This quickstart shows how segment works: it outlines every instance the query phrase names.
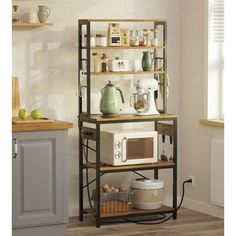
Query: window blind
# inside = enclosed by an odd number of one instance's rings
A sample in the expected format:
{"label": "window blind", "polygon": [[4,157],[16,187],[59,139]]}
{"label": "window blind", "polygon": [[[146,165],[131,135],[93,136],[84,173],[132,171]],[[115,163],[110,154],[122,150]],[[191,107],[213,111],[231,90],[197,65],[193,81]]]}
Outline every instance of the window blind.
{"label": "window blind", "polygon": [[224,42],[224,0],[209,0],[209,39],[214,42]]}

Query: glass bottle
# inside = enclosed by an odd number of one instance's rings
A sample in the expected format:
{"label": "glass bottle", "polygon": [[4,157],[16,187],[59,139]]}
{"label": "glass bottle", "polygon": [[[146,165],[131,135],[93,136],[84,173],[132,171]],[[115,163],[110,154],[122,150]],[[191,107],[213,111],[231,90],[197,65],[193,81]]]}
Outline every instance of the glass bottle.
{"label": "glass bottle", "polygon": [[19,16],[17,12],[18,8],[18,5],[13,5],[12,8],[13,8],[12,19],[12,23],[14,23],[19,22],[20,18],[19,20]]}
{"label": "glass bottle", "polygon": [[149,34],[148,29],[143,29],[143,37],[144,43],[143,41],[144,46],[150,46],[148,43],[149,38]]}
{"label": "glass bottle", "polygon": [[99,53],[92,53],[92,71],[95,72],[100,72],[100,58],[98,54]]}
{"label": "glass bottle", "polygon": [[138,30],[139,46],[144,46],[144,35],[143,30]]}
{"label": "glass bottle", "polygon": [[103,52],[101,59],[101,72],[108,72],[108,58],[106,54],[104,53]]}
{"label": "glass bottle", "polygon": [[154,29],[154,34],[152,42],[153,47],[154,46],[158,46],[158,29],[156,29],[158,28]]}
{"label": "glass bottle", "polygon": [[138,31],[136,30],[131,30],[130,37],[130,46],[139,46],[139,44]]}

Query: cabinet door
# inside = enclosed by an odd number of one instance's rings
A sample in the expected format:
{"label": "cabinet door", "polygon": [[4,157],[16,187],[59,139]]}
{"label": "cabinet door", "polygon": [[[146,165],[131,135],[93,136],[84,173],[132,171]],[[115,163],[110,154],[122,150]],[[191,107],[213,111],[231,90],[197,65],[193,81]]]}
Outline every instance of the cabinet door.
{"label": "cabinet door", "polygon": [[[13,159],[12,163],[13,187],[13,227],[24,226],[38,225],[62,222],[62,175],[63,175],[62,171],[63,139],[61,131],[41,131],[39,132],[22,132],[13,134]],[[14,159],[14,142],[17,143],[17,155]]]}

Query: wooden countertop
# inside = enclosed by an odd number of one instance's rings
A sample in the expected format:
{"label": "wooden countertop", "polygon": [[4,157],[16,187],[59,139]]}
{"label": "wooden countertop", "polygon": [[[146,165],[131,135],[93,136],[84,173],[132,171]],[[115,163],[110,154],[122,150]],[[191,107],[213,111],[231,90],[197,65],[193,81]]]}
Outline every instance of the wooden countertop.
{"label": "wooden countertop", "polygon": [[61,121],[55,120],[53,122],[47,123],[32,123],[20,124],[16,124],[12,123],[12,132],[20,132],[37,131],[56,130],[57,130],[73,128],[73,123]]}

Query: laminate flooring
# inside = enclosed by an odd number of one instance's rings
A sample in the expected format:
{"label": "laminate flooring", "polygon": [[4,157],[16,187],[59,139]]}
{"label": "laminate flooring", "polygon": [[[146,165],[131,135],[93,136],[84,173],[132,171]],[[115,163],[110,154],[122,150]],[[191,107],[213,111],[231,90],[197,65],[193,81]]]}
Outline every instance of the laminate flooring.
{"label": "laminate flooring", "polygon": [[132,223],[122,223],[102,224],[100,228],[95,228],[95,222],[94,217],[88,215],[84,217],[84,222],[79,222],[78,218],[76,217],[70,219],[70,223],[68,223],[65,236],[106,236],[110,235],[115,236],[170,236],[214,236],[220,236],[224,235],[224,220],[204,214],[187,209],[181,208],[178,213],[178,220],[173,220],[171,219],[168,221],[158,225],[143,225]]}

